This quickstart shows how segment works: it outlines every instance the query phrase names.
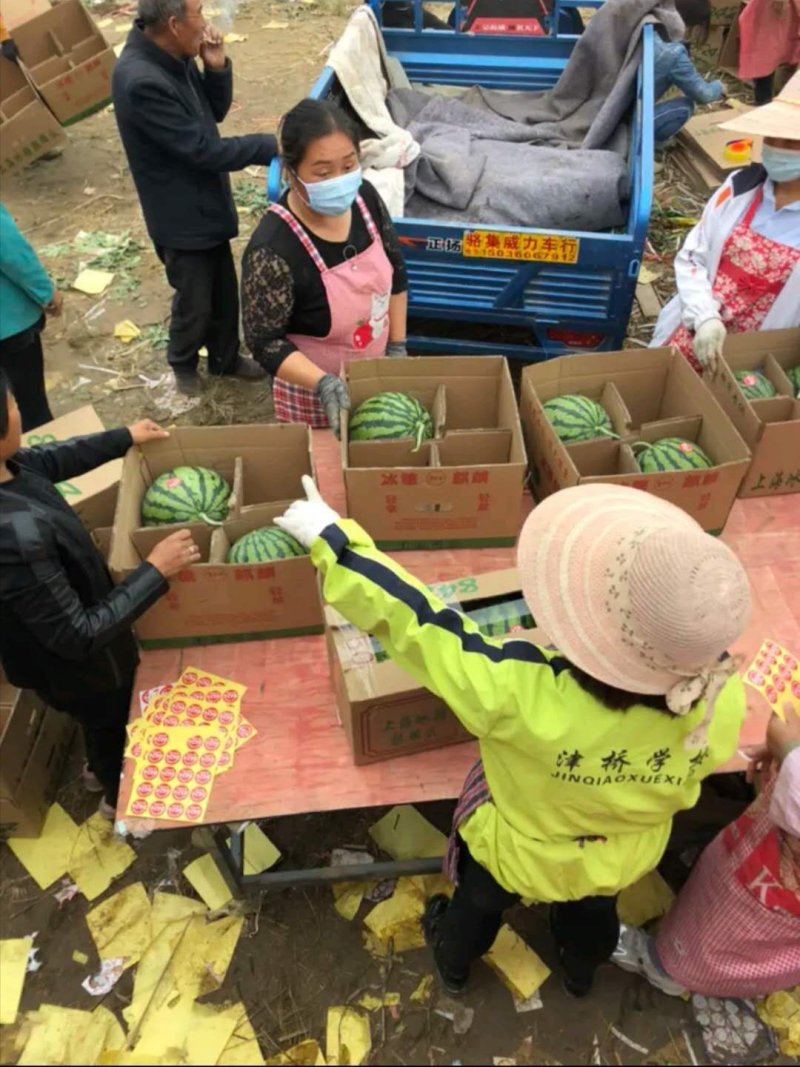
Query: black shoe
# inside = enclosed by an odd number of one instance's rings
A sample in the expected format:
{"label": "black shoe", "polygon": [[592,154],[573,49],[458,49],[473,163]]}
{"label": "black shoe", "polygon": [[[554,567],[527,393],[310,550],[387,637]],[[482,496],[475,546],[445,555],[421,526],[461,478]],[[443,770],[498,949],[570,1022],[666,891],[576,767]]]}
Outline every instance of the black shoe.
{"label": "black shoe", "polygon": [[227,375],[250,381],[261,380],[265,378],[267,374],[263,367],[252,358],[239,355],[233,369]]}
{"label": "black shoe", "polygon": [[454,976],[443,971],[439,965],[436,956],[436,945],[438,941],[438,927],[446,912],[450,902],[448,897],[443,894],[437,894],[427,901],[421,923],[425,940],[432,953],[434,969],[439,980],[446,993],[452,997],[460,997],[465,991],[468,980],[468,975],[460,976]]}
{"label": "black shoe", "polygon": [[200,394],[201,386],[200,378],[196,371],[190,370],[174,370],[175,385],[178,392],[185,396],[191,397],[195,397]]}
{"label": "black shoe", "polygon": [[579,999],[588,995],[593,988],[594,970],[589,968],[583,961],[576,962],[567,958],[565,949],[559,944],[559,924],[555,907],[551,907],[549,914],[549,924],[552,936],[556,940],[560,965],[562,970],[563,986],[569,996]]}

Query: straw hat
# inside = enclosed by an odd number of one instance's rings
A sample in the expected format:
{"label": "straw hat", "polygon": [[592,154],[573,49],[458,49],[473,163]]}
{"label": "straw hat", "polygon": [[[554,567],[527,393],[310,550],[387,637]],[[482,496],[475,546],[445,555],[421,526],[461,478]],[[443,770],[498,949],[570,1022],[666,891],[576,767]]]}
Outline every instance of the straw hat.
{"label": "straw hat", "polygon": [[676,714],[687,714],[698,699],[706,696],[710,716],[716,696],[735,668],[725,651],[745,629],[751,607],[748,579],[740,561],[723,542],[703,532],[699,525],[678,507],[640,490],[612,485],[593,484],[568,488],[548,497],[534,509],[521,532],[518,547],[518,564],[523,592],[536,621],[568,660],[596,679],[631,693],[666,695],[668,707]]}
{"label": "straw hat", "polygon": [[748,112],[739,114],[724,123],[720,123],[720,129],[734,131],[745,134],[793,139],[800,142],[800,70],[791,78],[777,97],[771,102]]}

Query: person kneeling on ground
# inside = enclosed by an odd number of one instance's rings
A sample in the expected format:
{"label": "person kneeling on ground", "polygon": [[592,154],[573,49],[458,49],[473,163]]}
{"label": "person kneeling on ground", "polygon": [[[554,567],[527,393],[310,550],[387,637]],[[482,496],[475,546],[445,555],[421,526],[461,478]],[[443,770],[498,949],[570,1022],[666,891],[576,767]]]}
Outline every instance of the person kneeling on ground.
{"label": "person kneeling on ground", "polygon": [[131,445],[169,436],[149,419],[130,426],[33,448],[20,449],[20,414],[5,377],[0,371],[0,661],[11,685],[34,690],[49,706],[69,714],[82,726],[87,758],[84,780],[90,791],[104,791],[100,812],[112,819],[116,805],[125,741],[125,733],[138,653],[131,624],[168,590],[168,579],[199,560],[200,553],[188,530],[165,537],[130,576],[116,587],[89,533],[58,491],[57,484],[75,478],[124,455]]}
{"label": "person kneeling on ground", "polygon": [[[686,45],[683,41],[671,42],[656,32],[654,39],[654,97],[657,102],[654,111],[654,135],[656,144],[661,145],[677,134],[691,117],[696,104],[707,104],[721,100],[727,95],[722,81],[707,82],[699,73],[692,62]],[[710,0],[675,0],[675,6],[688,29],[695,27],[708,27],[711,14]],[[673,87],[680,89],[680,95],[664,100],[659,99]]]}
{"label": "person kneeling on ground", "polygon": [[[743,998],[758,997],[800,985],[800,716],[789,709],[786,722],[773,714],[768,728],[765,748],[752,755],[751,768],[764,759],[765,786],[754,803],[706,848],[654,939],[635,927],[624,929],[613,961],[623,969],[641,974],[655,987],[670,995],[682,995],[686,990],[710,996]],[[778,773],[771,773],[774,762]]]}
{"label": "person kneeling on ground", "polygon": [[605,485],[576,486],[550,496],[535,508],[520,534],[517,557],[523,594],[535,619],[559,652],[522,640],[494,641],[379,550],[357,523],[342,519],[320,499],[310,478],[303,480],[309,500],[295,502],[276,523],[307,546],[323,578],[324,598],[352,623],[376,637],[394,660],[445,702],[479,740],[481,759],[469,774],[456,810],[445,870],[457,884],[451,903],[442,895],[429,900],[422,924],[444,987],[453,996],[465,989],[472,961],[489,951],[500,927],[504,910],[523,897],[552,904],[551,923],[569,993],[588,994],[596,968],[610,958],[620,936],[615,896],[655,867],[667,846],[673,814],[697,803],[702,779],[733,754],[745,709],[744,688],[726,648],[744,631],[750,608],[749,586],[742,564],[725,544],[708,535],[687,514],[667,502],[635,489]]}

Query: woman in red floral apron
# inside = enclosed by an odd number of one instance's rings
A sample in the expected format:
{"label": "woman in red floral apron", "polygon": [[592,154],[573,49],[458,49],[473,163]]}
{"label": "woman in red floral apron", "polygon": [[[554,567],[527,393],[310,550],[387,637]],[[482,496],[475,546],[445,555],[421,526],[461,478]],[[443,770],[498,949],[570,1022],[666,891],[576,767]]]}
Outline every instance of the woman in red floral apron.
{"label": "woman in red floral apron", "polygon": [[405,355],[407,282],[403,259],[392,223],[376,189],[362,179],[358,151],[358,135],[348,117],[333,103],[305,99],[284,117],[280,132],[281,150],[289,187],[279,203],[273,204],[252,236],[243,260],[242,297],[244,332],[252,353],[274,376],[274,411],[279,421],[302,422],[316,428],[331,426],[338,435],[340,411],[349,407],[349,396],[340,372],[352,359]]}
{"label": "woman in red floral apron", "polygon": [[777,99],[744,115],[738,114],[720,128],[731,131],[731,140],[746,135],[762,135],[761,162],[734,172],[706,205],[701,219],[687,237],[674,262],[677,296],[663,309],[655,328],[652,345],[674,344],[699,372],[715,369],[728,333],[800,327],[800,72],[791,79]]}

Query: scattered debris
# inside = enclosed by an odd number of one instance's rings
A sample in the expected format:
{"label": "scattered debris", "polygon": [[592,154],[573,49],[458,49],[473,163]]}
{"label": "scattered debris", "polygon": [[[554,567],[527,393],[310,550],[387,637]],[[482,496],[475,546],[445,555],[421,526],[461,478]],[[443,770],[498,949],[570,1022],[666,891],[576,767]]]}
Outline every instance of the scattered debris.
{"label": "scattered debris", "polygon": [[240,214],[248,215],[255,212],[266,212],[269,203],[266,193],[266,187],[264,181],[258,182],[247,180],[241,180],[233,184],[234,202]]}
{"label": "scattered debris", "polygon": [[126,842],[115,835],[113,825],[98,812],[79,827],[68,868],[68,873],[88,900],[92,901],[108,889],[113,880],[125,872],[135,862],[136,854]]}
{"label": "scattered debris", "polygon": [[444,855],[447,847],[447,837],[433,826],[417,809],[410,805],[401,805],[393,808],[369,829],[369,834],[378,847],[396,860],[416,858],[432,858]]}
{"label": "scattered debris", "polygon": [[516,1014],[523,1014],[532,1011],[541,1009],[543,1005],[540,991],[536,990],[532,995],[525,999],[520,999],[514,998],[514,1006]]}
{"label": "scattered debris", "polygon": [[369,1012],[373,1012],[383,1008],[394,1009],[398,1008],[401,1002],[401,998],[400,993],[394,992],[389,992],[380,997],[368,993],[361,996],[357,1002],[358,1006]]}
{"label": "scattered debris", "polygon": [[151,905],[142,882],[136,882],[103,901],[87,914],[86,921],[101,960],[124,957],[128,968],[138,962],[151,941]]}
{"label": "scattered debris", "polygon": [[326,1061],[317,1040],[308,1039],[293,1046],[285,1052],[263,1061],[266,1065],[297,1065],[297,1067],[326,1067]]}
{"label": "scattered debris", "polygon": [[242,43],[247,42],[249,34],[241,34],[233,32],[226,33],[223,39],[225,44]]}
{"label": "scattered debris", "polygon": [[151,348],[155,350],[167,349],[169,341],[169,330],[168,325],[161,323],[147,325],[143,328],[142,333],[143,338],[149,342]]}
{"label": "scattered debris", "polygon": [[451,998],[443,997],[439,1001],[434,1013],[452,1022],[454,1033],[458,1035],[466,1034],[470,1029],[474,1020],[474,1010],[462,1003]]}
{"label": "scattered debris", "polygon": [[183,870],[183,875],[198,894],[210,911],[218,911],[226,907],[233,900],[233,895],[224,878],[212,854],[205,853],[186,866]]}
{"label": "scattered debris", "polygon": [[800,985],[791,990],[778,992],[767,997],[757,1005],[757,1011],[760,1018],[775,1031],[778,1037],[780,1051],[784,1056],[800,1058]]}
{"label": "scattered debris", "polygon": [[410,878],[400,878],[394,893],[391,897],[375,906],[364,919],[364,923],[370,933],[369,943],[372,951],[378,955],[388,955],[392,952],[402,952],[424,947],[424,939],[420,922],[424,911],[425,901]]}
{"label": "scattered debris", "polygon": [[61,905],[72,900],[80,891],[77,885],[68,878],[65,878],[62,883],[62,888],[57,891],[54,895],[54,899]]}
{"label": "scattered debris", "polygon": [[289,28],[290,23],[275,20],[271,20],[270,22],[261,25],[261,30],[283,30]]}
{"label": "scattered debris", "polygon": [[59,804],[53,804],[48,811],[43,827],[38,838],[8,838],[8,846],[40,888],[44,890],[66,874],[68,869],[79,830],[77,825]]}
{"label": "scattered debris", "polygon": [[141,336],[141,331],[137,325],[130,320],[121,320],[115,324],[114,331],[114,336],[124,344],[129,344]]}
{"label": "scattered debris", "polygon": [[612,1034],[620,1041],[634,1051],[644,1056],[648,1056],[650,1050],[629,1038],[615,1026],[611,1025],[609,1029]]}
{"label": "scattered debris", "polygon": [[497,973],[516,1001],[526,1001],[535,994],[551,972],[539,957],[508,924],[503,924],[492,947],[483,959]]}
{"label": "scattered debris", "polygon": [[89,956],[85,953],[78,950],[74,950],[71,957],[74,962],[84,967],[89,961]]}
{"label": "scattered debris", "polygon": [[89,976],[80,984],[91,996],[103,996],[110,992],[121,976],[125,969],[126,961],[124,957],[117,957],[103,960],[99,971],[94,975]]}
{"label": "scattered debris", "polygon": [[763,1023],[749,1003],[741,1000],[712,998],[694,994],[691,1001],[696,1020],[701,1029],[701,1035],[708,1060],[713,1063],[726,1064],[753,1064],[773,1057],[777,1049],[771,1030]]}
{"label": "scattered debris", "polygon": [[72,283],[72,288],[87,295],[98,295],[106,290],[113,280],[115,275],[111,272],[86,268],[80,272]]}
{"label": "scattered debris", "polygon": [[432,975],[426,975],[420,981],[416,988],[410,995],[410,1001],[414,1003],[427,1003],[430,999],[434,979]]}
{"label": "scattered debris", "polygon": [[13,1024],[16,1020],[33,942],[31,937],[0,940],[0,1024],[6,1025]]}
{"label": "scattered debris", "polygon": [[366,1061],[372,1047],[370,1022],[368,1017],[346,1006],[329,1007],[327,1015],[326,1058],[328,1065],[352,1065],[356,1067]]}

